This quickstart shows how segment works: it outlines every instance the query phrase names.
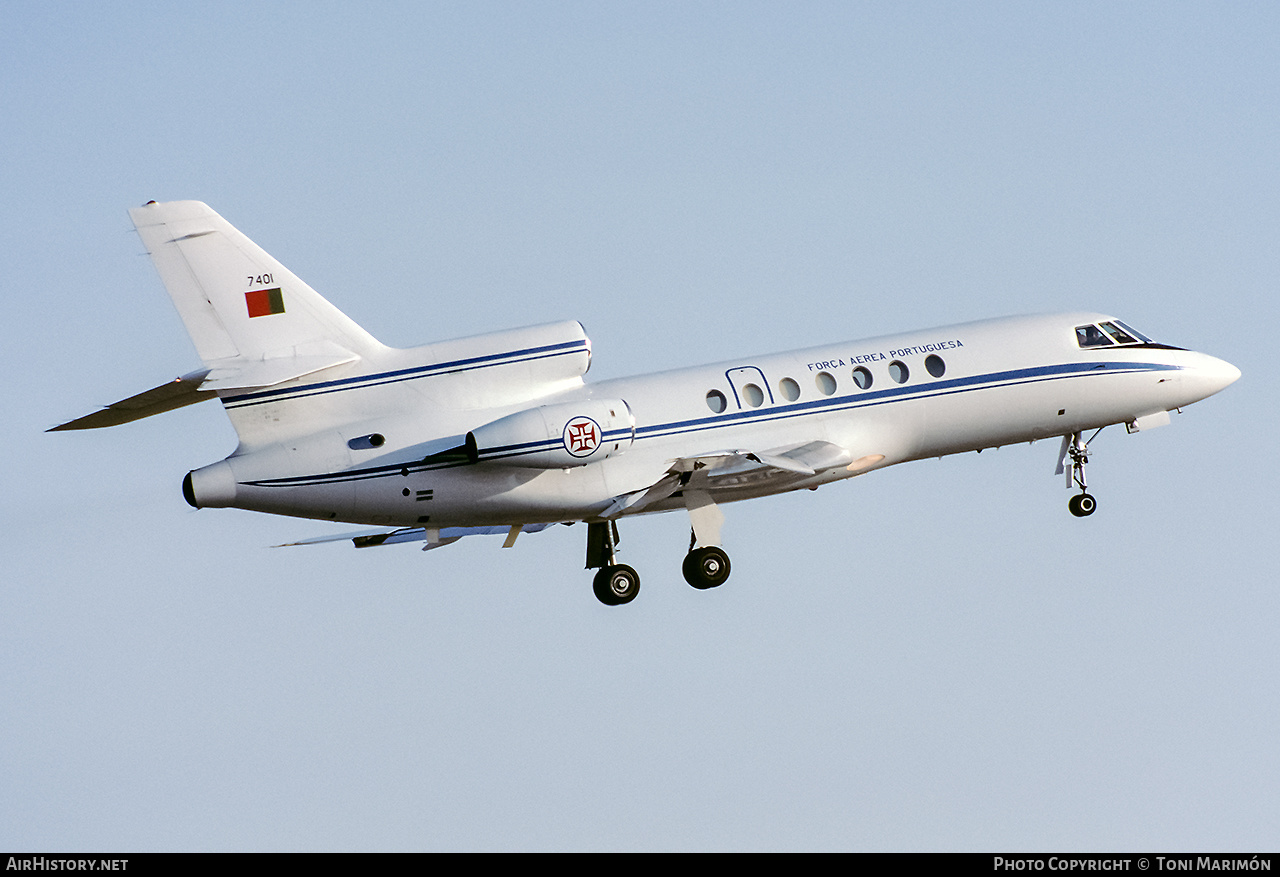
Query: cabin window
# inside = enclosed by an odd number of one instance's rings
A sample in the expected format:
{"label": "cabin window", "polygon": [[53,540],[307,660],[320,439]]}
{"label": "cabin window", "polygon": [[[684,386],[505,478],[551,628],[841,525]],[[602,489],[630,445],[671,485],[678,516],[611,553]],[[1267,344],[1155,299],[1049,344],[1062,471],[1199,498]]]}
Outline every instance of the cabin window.
{"label": "cabin window", "polygon": [[753,383],[746,383],[743,388],[743,394],[745,402],[749,407],[756,408],[761,406],[764,401],[764,394],[761,388]]}
{"label": "cabin window", "polygon": [[779,389],[783,397],[789,401],[796,401],[800,395],[800,387],[796,381],[790,378],[783,378],[779,384]]}
{"label": "cabin window", "polygon": [[831,395],[835,392],[837,387],[835,378],[830,374],[826,372],[819,372],[815,378],[815,382],[818,389],[823,395]]}
{"label": "cabin window", "polygon": [[931,354],[925,360],[925,368],[932,377],[936,378],[940,378],[945,374],[946,368],[945,362],[940,357],[935,354]]}
{"label": "cabin window", "polygon": [[900,384],[906,383],[909,378],[909,370],[905,363],[899,361],[895,361],[889,364],[889,373],[892,380]]}
{"label": "cabin window", "polygon": [[727,404],[726,396],[721,392],[717,390],[711,390],[706,395],[706,402],[711,411],[715,413],[722,413],[726,410]]}
{"label": "cabin window", "polygon": [[852,373],[852,379],[858,388],[864,390],[869,389],[872,385],[873,379],[869,370],[864,367],[856,367]]}

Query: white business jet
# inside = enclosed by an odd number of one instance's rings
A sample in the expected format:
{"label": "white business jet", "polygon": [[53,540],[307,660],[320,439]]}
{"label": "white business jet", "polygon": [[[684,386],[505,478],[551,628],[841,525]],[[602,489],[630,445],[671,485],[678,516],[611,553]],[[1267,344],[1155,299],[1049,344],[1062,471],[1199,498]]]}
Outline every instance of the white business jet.
{"label": "white business jet", "polygon": [[217,396],[239,436],[233,455],[185,476],[183,496],[195,508],[228,507],[379,527],[305,542],[352,540],[358,548],[424,540],[428,550],[472,534],[506,533],[506,543],[556,523],[587,522],[586,568],[595,569],[594,594],[608,606],[630,602],[639,593],[639,575],[616,559],[619,518],[683,509],[691,520],[691,541],[682,572],[694,588],[715,588],[729,578],[730,562],[721,545],[722,503],[821,486],[903,462],[1061,436],[1058,470],[1074,493],[1068,508],[1082,518],[1097,508],[1085,479],[1089,439],[1107,425],[1124,424],[1130,433],[1167,424],[1170,412],[1219,392],[1241,375],[1235,367],[1211,356],[1159,343],[1112,316],[1082,313],[996,319],[587,384],[592,347],[579,322],[554,323],[403,349],[385,347],[202,202],[149,203],[129,213],[204,363],[201,369],[53,429],[57,431],[117,425]]}

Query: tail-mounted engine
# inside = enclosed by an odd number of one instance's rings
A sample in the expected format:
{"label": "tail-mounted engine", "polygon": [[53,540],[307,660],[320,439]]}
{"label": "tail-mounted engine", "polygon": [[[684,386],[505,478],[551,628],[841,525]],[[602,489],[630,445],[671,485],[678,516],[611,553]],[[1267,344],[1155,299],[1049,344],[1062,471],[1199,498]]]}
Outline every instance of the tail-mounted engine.
{"label": "tail-mounted engine", "polygon": [[467,434],[465,447],[471,462],[489,462],[516,467],[549,469],[575,467],[598,462],[623,452],[633,443],[635,432],[634,416],[623,399],[603,399],[548,405],[517,412],[475,429]]}

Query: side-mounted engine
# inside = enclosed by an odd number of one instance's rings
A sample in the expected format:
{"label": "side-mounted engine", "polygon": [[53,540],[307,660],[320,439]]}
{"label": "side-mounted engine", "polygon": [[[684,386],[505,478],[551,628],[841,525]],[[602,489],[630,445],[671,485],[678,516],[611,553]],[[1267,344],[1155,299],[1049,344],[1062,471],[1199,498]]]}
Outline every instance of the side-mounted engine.
{"label": "side-mounted engine", "polygon": [[511,414],[473,430],[466,435],[465,447],[471,462],[488,462],[515,467],[549,469],[585,466],[622,453],[634,442],[635,421],[627,403],[621,399],[595,399],[541,406]]}

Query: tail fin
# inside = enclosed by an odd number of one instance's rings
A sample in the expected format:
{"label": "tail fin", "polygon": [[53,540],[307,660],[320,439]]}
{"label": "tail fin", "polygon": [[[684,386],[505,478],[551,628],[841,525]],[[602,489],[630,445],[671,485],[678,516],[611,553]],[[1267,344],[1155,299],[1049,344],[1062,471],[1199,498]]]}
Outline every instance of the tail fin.
{"label": "tail fin", "polygon": [[223,390],[270,385],[328,367],[376,355],[381,344],[205,204],[195,201],[151,202],[129,213],[205,366],[212,369],[201,388]]}

